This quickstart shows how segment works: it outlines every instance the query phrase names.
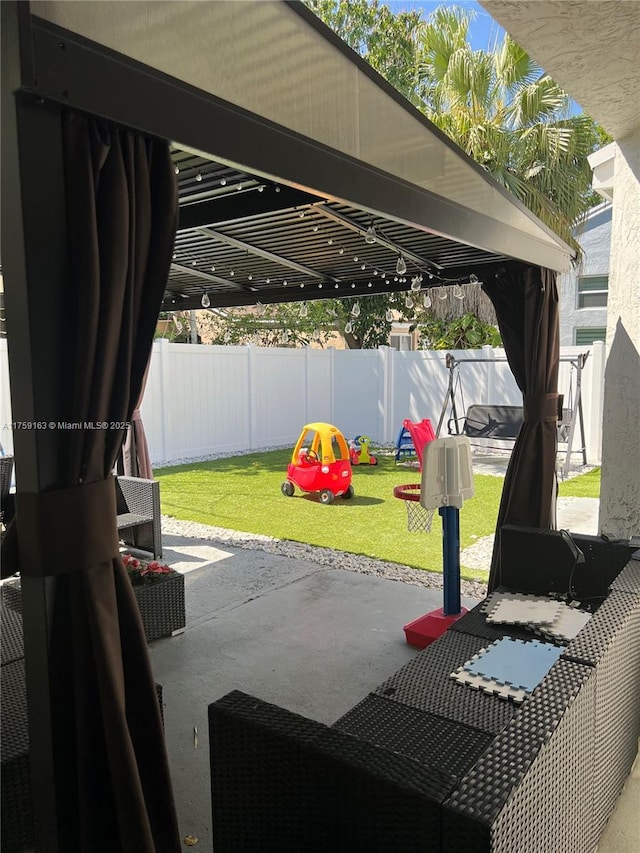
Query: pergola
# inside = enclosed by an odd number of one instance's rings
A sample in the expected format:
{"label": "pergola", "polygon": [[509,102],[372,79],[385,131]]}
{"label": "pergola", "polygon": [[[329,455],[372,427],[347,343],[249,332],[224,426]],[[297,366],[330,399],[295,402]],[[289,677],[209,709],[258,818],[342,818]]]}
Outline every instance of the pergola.
{"label": "pergola", "polygon": [[551,525],[557,413],[557,296],[554,273],[568,268],[570,249],[415,110],[301,4],[282,2],[75,2],[7,2],[2,3],[2,240],[14,420],[34,427],[16,430],[17,521],[3,543],[3,558],[22,572],[27,691],[37,850],[179,850],[156,699],[136,608],[117,552],[111,471],[125,431],[79,429],[71,435],[46,425],[128,421],[138,399],[158,311],[200,307],[205,293],[212,307],[366,295],[409,289],[416,276],[424,287],[481,280],[494,303],[512,368],[525,396],[525,422],[506,480],[501,520],[542,527]]}

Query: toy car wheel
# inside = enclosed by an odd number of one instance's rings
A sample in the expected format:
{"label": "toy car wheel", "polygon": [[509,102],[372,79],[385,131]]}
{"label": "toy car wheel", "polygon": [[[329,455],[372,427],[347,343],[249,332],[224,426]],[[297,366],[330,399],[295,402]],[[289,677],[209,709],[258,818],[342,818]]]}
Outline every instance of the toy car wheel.
{"label": "toy car wheel", "polygon": [[350,499],[352,498],[354,494],[354,490],[352,485],[349,485],[345,492],[342,494],[343,499]]}
{"label": "toy car wheel", "polygon": [[287,480],[288,481],[283,482],[281,488],[282,494],[288,497],[293,496],[295,491],[293,483]]}
{"label": "toy car wheel", "polygon": [[373,456],[370,456],[370,464],[375,466],[378,465],[378,461],[377,457]]}
{"label": "toy car wheel", "polygon": [[321,503],[326,505],[332,503],[334,499],[334,493],[327,489],[325,489],[320,492],[319,498]]}

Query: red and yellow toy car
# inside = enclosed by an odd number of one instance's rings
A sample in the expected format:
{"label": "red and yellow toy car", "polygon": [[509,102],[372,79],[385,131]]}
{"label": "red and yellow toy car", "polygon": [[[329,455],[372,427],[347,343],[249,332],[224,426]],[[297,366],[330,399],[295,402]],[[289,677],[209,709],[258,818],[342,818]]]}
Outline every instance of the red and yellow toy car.
{"label": "red and yellow toy car", "polygon": [[291,497],[295,491],[294,484],[304,492],[319,492],[320,503],[331,504],[335,497],[351,498],[354,493],[351,483],[352,473],[349,448],[343,435],[335,426],[319,422],[305,425],[293,451],[291,462],[287,469],[287,479],[281,486],[282,494]]}

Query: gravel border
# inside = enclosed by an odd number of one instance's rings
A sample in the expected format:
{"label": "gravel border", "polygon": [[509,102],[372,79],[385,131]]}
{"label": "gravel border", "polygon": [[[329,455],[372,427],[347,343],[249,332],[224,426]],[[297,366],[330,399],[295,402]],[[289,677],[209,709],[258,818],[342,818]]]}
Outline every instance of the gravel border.
{"label": "gravel border", "polygon": [[[265,535],[246,533],[162,516],[162,533],[177,535],[223,544],[234,547],[255,550],[299,560],[306,560],[325,566],[371,575],[418,586],[436,589],[442,589],[442,574],[366,557],[347,552],[274,538]],[[482,582],[473,582],[461,580],[461,594],[480,599],[486,596],[486,584]]]}

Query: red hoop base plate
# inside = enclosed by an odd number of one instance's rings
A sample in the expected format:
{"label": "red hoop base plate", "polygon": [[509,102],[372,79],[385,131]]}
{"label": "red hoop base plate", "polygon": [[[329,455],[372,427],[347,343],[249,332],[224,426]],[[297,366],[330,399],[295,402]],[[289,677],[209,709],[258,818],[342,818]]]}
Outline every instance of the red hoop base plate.
{"label": "red hoop base plate", "polygon": [[445,632],[452,623],[469,611],[462,605],[460,613],[452,615],[445,615],[443,608],[432,611],[420,617],[405,625],[403,629],[405,633],[407,644],[421,649],[428,646]]}

